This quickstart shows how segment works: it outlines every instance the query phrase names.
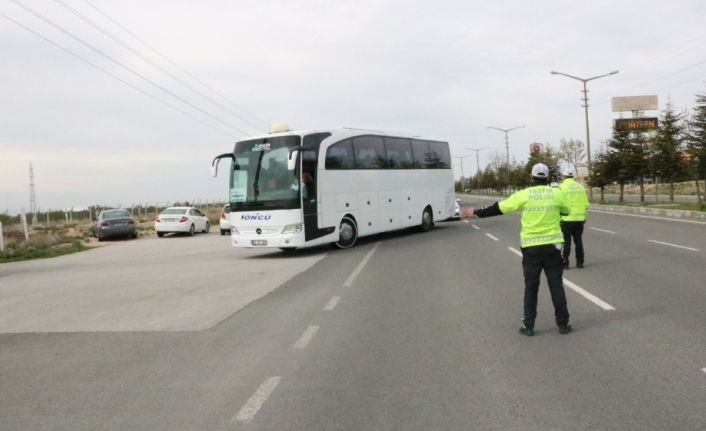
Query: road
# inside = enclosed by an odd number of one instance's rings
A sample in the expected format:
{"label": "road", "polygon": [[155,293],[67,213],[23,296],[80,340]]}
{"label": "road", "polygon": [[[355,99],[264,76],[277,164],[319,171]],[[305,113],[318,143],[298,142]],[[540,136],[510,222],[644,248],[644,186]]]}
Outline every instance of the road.
{"label": "road", "polygon": [[[703,272],[706,261],[706,225],[592,212],[585,234],[586,267],[564,272],[574,333],[558,335],[545,283],[542,287],[535,338],[518,335],[521,314],[522,277],[518,247],[519,217],[515,215],[438,224],[432,233],[395,233],[362,240],[355,248],[336,252],[324,247],[296,256],[307,269],[285,268],[286,276],[270,282],[274,290],[243,306],[234,295],[202,299],[201,306],[234,311],[204,329],[207,320],[195,313],[186,325],[195,329],[168,330],[175,317],[160,317],[164,329],[79,332],[7,331],[21,325],[5,321],[0,336],[0,430],[616,430],[702,430],[706,428],[706,291]],[[92,260],[128,250],[143,275],[158,267],[163,275],[180,270],[200,275],[189,279],[200,289],[225,285],[237,289],[240,272],[254,266],[253,274],[269,277],[263,268],[284,268],[290,258],[283,254],[230,250],[221,237],[211,236],[114,244],[93,252]],[[71,289],[61,282],[75,271],[61,272],[70,256],[64,256],[31,271],[43,282],[71,297]],[[8,288],[32,285],[32,277],[22,264],[0,265],[0,302]],[[163,314],[187,314],[196,296],[175,287],[174,311],[154,303]],[[75,324],[91,325],[94,307],[112,308],[94,298],[87,306],[74,308]],[[172,257],[168,250],[195,239],[201,252],[188,254],[194,263]],[[106,258],[103,272],[87,270],[81,277],[121,278],[126,268],[113,269]],[[127,312],[139,311],[128,298],[119,307]],[[475,198],[464,197],[464,206],[481,205]],[[15,319],[39,321],[20,312]],[[164,246],[165,258],[153,251]],[[56,300],[49,289],[42,294]],[[86,293],[87,280],[78,290]]]}

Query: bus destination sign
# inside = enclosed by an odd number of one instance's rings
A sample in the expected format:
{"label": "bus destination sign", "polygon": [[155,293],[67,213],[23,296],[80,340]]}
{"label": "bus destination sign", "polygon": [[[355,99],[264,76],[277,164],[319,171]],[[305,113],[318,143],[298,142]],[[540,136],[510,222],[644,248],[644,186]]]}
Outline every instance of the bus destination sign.
{"label": "bus destination sign", "polygon": [[629,131],[644,130],[655,130],[658,126],[658,118],[654,117],[647,117],[643,118],[615,119],[614,128],[617,130],[625,130]]}

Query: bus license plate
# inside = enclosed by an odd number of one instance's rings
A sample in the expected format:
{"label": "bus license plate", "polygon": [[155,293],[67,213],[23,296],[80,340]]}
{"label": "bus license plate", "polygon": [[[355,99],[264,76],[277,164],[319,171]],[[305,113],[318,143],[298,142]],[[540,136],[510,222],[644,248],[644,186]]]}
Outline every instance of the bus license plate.
{"label": "bus license plate", "polygon": [[252,240],[251,243],[254,246],[267,246],[267,240]]}

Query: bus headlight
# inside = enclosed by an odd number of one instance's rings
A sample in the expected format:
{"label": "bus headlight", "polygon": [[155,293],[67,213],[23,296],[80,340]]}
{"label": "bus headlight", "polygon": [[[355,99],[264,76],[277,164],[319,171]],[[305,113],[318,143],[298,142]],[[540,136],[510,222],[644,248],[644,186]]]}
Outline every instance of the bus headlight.
{"label": "bus headlight", "polygon": [[300,233],[302,230],[302,223],[297,223],[295,224],[290,224],[285,226],[282,232],[283,234],[286,233]]}

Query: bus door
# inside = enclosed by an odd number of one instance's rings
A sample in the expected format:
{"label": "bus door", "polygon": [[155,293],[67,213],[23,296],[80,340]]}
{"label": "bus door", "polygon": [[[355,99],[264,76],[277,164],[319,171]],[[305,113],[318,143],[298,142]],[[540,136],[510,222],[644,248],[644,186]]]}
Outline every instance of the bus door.
{"label": "bus door", "polygon": [[318,190],[318,164],[319,150],[321,141],[331,135],[328,133],[316,133],[310,135],[304,136],[302,145],[303,149],[301,153],[301,185],[303,216],[304,220],[305,240],[309,241],[331,233],[331,229],[319,229],[319,219],[321,213]]}

